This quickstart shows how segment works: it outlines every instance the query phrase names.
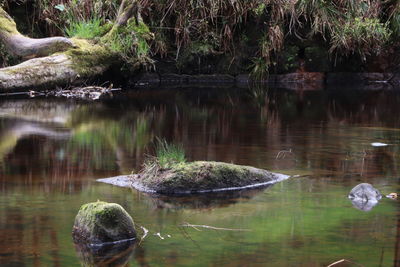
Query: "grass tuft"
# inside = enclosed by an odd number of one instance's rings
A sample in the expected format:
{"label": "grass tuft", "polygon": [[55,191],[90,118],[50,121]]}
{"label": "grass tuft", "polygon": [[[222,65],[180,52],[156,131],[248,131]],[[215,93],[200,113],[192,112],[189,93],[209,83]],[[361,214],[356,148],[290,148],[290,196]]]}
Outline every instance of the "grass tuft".
{"label": "grass tuft", "polygon": [[103,25],[102,20],[98,18],[94,18],[84,21],[75,21],[71,22],[69,26],[67,27],[65,31],[68,37],[73,37],[87,39],[94,39],[94,38],[103,36],[109,30],[111,26]]}
{"label": "grass tuft", "polygon": [[151,156],[146,159],[143,164],[142,168],[143,169],[139,172],[148,177],[154,177],[158,176],[160,169],[169,169],[179,164],[186,163],[186,159],[184,150],[182,146],[174,144],[169,144],[166,140],[162,139],[157,139],[156,150],[156,156]]}
{"label": "grass tuft", "polygon": [[167,143],[166,140],[158,139],[157,142],[158,142],[156,146],[156,157],[159,165],[163,168],[169,168],[173,165],[179,163],[185,163],[186,161],[185,152],[182,146],[181,145],[171,144]]}

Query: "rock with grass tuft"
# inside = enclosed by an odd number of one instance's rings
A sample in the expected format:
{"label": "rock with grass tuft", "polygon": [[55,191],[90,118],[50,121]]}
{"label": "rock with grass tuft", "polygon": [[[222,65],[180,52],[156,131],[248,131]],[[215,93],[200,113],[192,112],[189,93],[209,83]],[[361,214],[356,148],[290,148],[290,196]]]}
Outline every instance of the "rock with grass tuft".
{"label": "rock with grass tuft", "polygon": [[204,161],[186,162],[185,152],[182,146],[168,143],[162,139],[158,139],[156,150],[156,157],[150,157],[144,162],[142,171],[138,174],[100,179],[98,181],[125,187],[132,187],[145,192],[171,195],[176,194],[202,193],[213,192],[237,190],[264,186],[272,184],[288,178],[289,176],[251,167],[220,162]]}
{"label": "rock with grass tuft", "polygon": [[197,161],[193,162],[183,162],[172,164],[167,168],[163,168],[156,163],[146,165],[141,173],[136,175],[121,176],[104,179],[99,179],[98,181],[126,187],[132,186],[139,190],[148,192],[171,195],[176,194],[201,193],[237,190],[264,186],[278,182],[288,178],[290,176],[271,172],[249,166],[238,165],[220,162],[202,161]]}

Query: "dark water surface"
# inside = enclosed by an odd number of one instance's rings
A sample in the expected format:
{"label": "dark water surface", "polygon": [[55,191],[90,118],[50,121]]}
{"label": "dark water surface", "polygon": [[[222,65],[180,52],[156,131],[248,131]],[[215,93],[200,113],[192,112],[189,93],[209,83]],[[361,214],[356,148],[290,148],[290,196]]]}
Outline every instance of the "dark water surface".
{"label": "dark water surface", "polygon": [[[353,89],[342,89],[299,92],[281,89],[269,90],[252,89],[194,88],[133,91],[116,94],[114,98],[96,102],[53,99],[0,99],[0,266],[77,266],[94,264],[106,266],[118,265],[139,266],[325,266],[344,258],[365,266],[394,266],[400,258],[400,229],[399,202],[385,198],[368,212],[357,210],[346,197],[352,187],[361,182],[370,182],[383,193],[399,192],[400,113],[400,91],[365,91]],[[97,183],[96,179],[138,171],[146,155],[154,154],[153,149],[156,138],[164,138],[171,142],[183,144],[189,160],[215,160],[255,166],[292,175],[300,175],[267,188],[232,193],[191,197],[153,197],[133,190]],[[96,249],[91,252],[74,246],[70,235],[75,216],[81,204],[97,200],[119,203],[131,214],[141,236],[144,228],[149,231],[145,239],[131,247]],[[226,229],[215,229],[183,226],[187,224],[204,225]],[[387,147],[372,147],[373,142],[388,143]]]}

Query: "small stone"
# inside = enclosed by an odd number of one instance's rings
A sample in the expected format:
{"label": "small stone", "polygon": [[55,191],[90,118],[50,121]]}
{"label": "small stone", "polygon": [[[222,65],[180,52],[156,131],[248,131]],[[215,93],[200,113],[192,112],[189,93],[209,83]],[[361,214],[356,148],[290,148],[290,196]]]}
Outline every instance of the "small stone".
{"label": "small stone", "polygon": [[388,198],[395,199],[397,199],[398,195],[397,193],[391,193],[385,196]]}
{"label": "small stone", "polygon": [[388,144],[378,142],[374,142],[370,144],[372,145],[370,146],[379,147],[388,146]]}

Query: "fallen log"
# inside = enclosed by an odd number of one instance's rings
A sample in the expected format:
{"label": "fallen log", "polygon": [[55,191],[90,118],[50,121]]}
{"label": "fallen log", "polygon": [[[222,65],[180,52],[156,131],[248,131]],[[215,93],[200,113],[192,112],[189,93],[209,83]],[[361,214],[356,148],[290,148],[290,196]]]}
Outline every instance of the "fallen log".
{"label": "fallen log", "polygon": [[19,89],[25,89],[49,87],[53,87],[57,85],[66,85],[80,82],[102,74],[111,66],[122,60],[119,56],[119,52],[109,48],[108,44],[111,39],[115,37],[113,33],[120,32],[120,28],[125,27],[128,21],[131,17],[135,17],[137,23],[140,16],[138,15],[137,0],[123,0],[118,15],[114,24],[109,33],[102,37],[99,43],[95,43],[89,40],[72,38],[56,37],[37,39],[26,37],[19,33],[14,20],[0,7],[0,42],[2,42],[9,53],[15,55],[27,58],[33,58],[17,65],[0,69],[0,93],[10,92]]}
{"label": "fallen log", "polygon": [[45,57],[31,59],[14,66],[0,69],[0,92],[12,91],[16,89],[31,88],[35,88],[48,86],[52,87],[58,85],[64,85],[78,82],[101,74],[109,68],[117,58],[115,54],[110,52],[106,47],[91,44],[85,40],[73,40],[77,47],[73,48],[61,53],[58,53]]}
{"label": "fallen log", "polygon": [[17,29],[15,21],[0,7],[0,38],[2,42],[8,50],[9,53],[16,56],[27,57],[40,57],[47,56],[54,53],[67,50],[67,49],[72,47],[75,45],[68,38],[60,37],[55,37],[36,39],[31,38],[23,36]]}

